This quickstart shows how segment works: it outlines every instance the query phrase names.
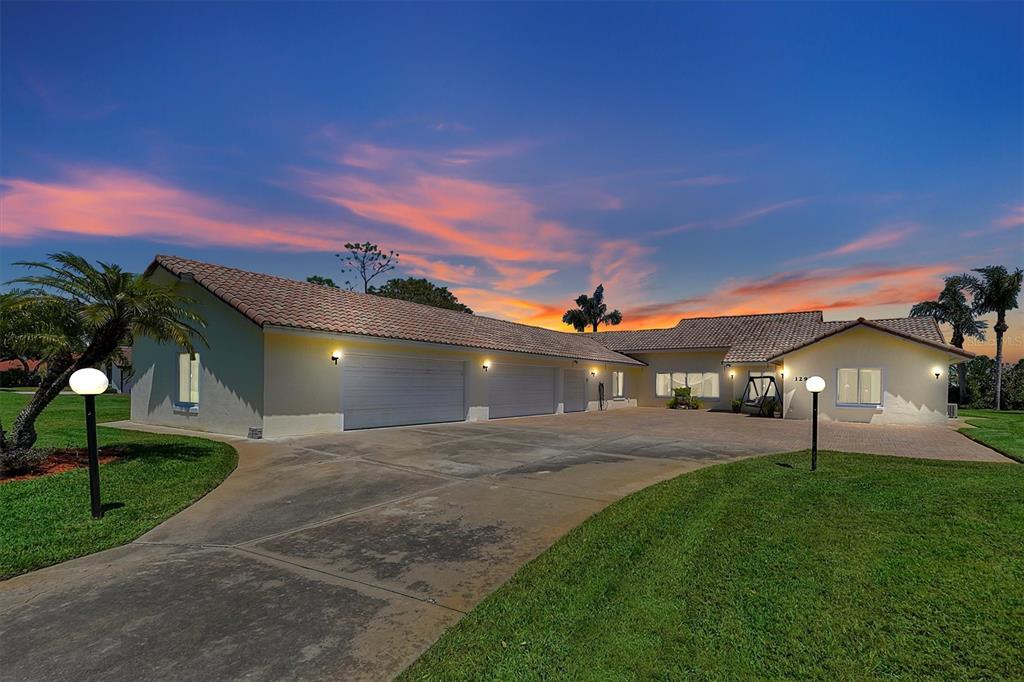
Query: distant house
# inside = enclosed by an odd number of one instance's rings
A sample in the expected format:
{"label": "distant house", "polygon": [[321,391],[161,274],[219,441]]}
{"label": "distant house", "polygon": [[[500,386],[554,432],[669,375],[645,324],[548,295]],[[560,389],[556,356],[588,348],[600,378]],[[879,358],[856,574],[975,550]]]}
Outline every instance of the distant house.
{"label": "distant house", "polygon": [[773,390],[782,394],[786,418],[808,418],[810,402],[802,383],[807,376],[822,375],[829,384],[821,400],[824,418],[848,421],[907,423],[937,422],[945,419],[947,365],[971,355],[946,344],[935,321],[927,319],[825,322],[819,311],[682,320],[675,328],[574,334],[342,290],[172,256],[158,256],[146,272],[154,281],[178,284],[196,303],[207,324],[208,343],[192,356],[180,349],[139,338],[133,348],[132,420],[139,422],[242,435],[285,436],[365,428],[644,406],[662,406],[675,387],[686,386],[710,408],[728,409],[734,398],[744,399]]}

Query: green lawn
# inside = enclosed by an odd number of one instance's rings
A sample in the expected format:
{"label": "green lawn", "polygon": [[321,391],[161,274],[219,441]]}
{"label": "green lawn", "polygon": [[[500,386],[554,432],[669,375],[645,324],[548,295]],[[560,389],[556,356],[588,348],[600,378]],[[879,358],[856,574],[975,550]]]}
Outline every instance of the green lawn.
{"label": "green lawn", "polygon": [[973,410],[966,409],[959,412],[966,422],[975,428],[964,428],[959,431],[965,435],[999,452],[1020,462],[1024,462],[1024,412],[1016,411]]}
{"label": "green lawn", "polygon": [[1013,464],[961,463],[833,453],[822,455],[818,472],[810,473],[807,452],[751,459],[700,470],[643,490],[595,515],[530,564],[444,635],[401,679],[407,680],[552,679],[906,679],[1024,679],[1024,468]]}
{"label": "green lawn", "polygon": [[[184,508],[220,483],[236,467],[237,453],[228,445],[203,439],[125,431],[98,427],[99,447],[115,447],[125,450],[123,460],[101,466],[101,491],[106,510],[103,520],[93,520],[90,516],[88,478],[85,468],[41,478],[0,484],[0,579],[128,542]],[[85,447],[84,401],[78,396],[60,396],[49,406],[37,423],[40,447]],[[97,418],[101,422],[128,418],[128,398],[117,394],[97,397]],[[9,426],[20,408],[31,396],[0,392],[0,418]]]}

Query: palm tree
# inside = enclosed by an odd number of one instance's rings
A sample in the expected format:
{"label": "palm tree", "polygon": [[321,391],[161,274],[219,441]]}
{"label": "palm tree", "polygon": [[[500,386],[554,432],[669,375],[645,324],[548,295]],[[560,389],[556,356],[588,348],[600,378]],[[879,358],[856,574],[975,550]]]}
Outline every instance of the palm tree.
{"label": "palm tree", "polygon": [[617,325],[622,322],[622,314],[619,310],[607,311],[607,306],[604,302],[604,293],[603,284],[599,284],[595,290],[592,297],[582,294],[575,301],[577,307],[566,311],[562,319],[565,324],[572,325],[579,332],[584,332],[590,326],[595,333],[600,324]]}
{"label": "palm tree", "polygon": [[1001,398],[1003,343],[1003,335],[1009,329],[1006,320],[1006,311],[1018,308],[1018,299],[1024,279],[1024,272],[1019,267],[1012,273],[1004,266],[987,266],[972,270],[980,275],[965,274],[960,276],[964,287],[972,293],[975,309],[979,314],[996,313],[997,321],[993,328],[996,334],[996,368],[995,391],[995,410],[1001,409]]}
{"label": "palm tree", "polygon": [[[975,307],[969,304],[963,291],[964,285],[959,277],[946,277],[944,288],[936,300],[920,302],[912,307],[910,313],[911,317],[931,317],[942,323],[950,325],[953,330],[951,345],[962,350],[965,338],[974,338],[981,341],[985,341],[985,330],[988,326],[986,322],[977,318]],[[959,401],[962,406],[969,401],[966,364],[960,361],[957,365]]]}
{"label": "palm tree", "polygon": [[107,362],[136,336],[147,336],[159,342],[171,342],[194,353],[193,339],[206,340],[201,331],[206,322],[189,308],[193,300],[180,295],[174,287],[154,284],[143,276],[123,271],[119,266],[100,262],[98,268],[85,259],[69,252],[48,255],[49,262],[20,262],[15,264],[38,270],[41,274],[25,276],[11,281],[31,288],[4,304],[28,313],[33,321],[22,333],[21,343],[32,346],[46,363],[46,370],[34,395],[15,420],[9,437],[0,429],[0,448],[6,457],[9,451],[27,451],[36,441],[35,420],[67,384],[71,373],[82,368],[99,366]]}

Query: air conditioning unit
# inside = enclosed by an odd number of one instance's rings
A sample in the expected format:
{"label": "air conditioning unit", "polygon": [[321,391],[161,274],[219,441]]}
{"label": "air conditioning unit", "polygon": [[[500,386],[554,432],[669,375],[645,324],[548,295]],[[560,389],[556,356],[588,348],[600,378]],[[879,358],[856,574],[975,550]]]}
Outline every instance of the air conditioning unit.
{"label": "air conditioning unit", "polygon": [[953,419],[958,419],[958,403],[947,403],[947,414],[948,418]]}

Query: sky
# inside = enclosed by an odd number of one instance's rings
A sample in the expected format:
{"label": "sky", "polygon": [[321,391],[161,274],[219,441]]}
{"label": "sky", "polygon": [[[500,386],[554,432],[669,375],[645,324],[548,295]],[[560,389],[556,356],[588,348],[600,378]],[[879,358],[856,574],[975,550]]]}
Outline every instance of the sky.
{"label": "sky", "polygon": [[[988,264],[1024,265],[1024,3],[493,4],[49,3],[6,2],[1,5],[0,267],[4,281],[23,272],[12,264],[65,249],[140,272],[160,252],[299,279],[316,274],[343,281],[335,255],[348,241],[370,241],[400,253],[398,276],[424,276],[448,288],[478,313],[564,330],[560,317],[576,296],[603,282],[609,304],[623,312],[623,328],[671,326],[682,317],[823,309],[827,319],[904,316],[912,303],[937,296],[944,276]],[[1024,356],[1024,313],[1011,314],[1005,352],[1012,361]],[[993,339],[967,348],[992,354]]]}

